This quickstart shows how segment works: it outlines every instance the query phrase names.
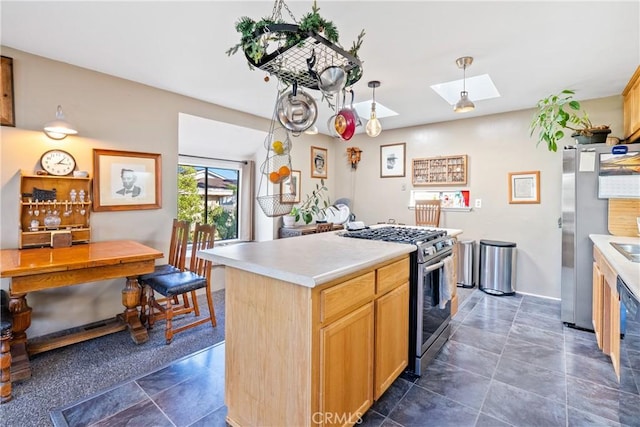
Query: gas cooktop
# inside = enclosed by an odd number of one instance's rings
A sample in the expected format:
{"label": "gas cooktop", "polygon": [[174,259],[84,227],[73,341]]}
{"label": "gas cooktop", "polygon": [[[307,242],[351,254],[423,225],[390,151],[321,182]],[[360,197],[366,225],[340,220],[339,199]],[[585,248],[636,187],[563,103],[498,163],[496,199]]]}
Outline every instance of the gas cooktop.
{"label": "gas cooktop", "polygon": [[414,244],[421,244],[438,239],[447,235],[446,231],[440,230],[410,227],[383,226],[385,227],[370,228],[354,231],[349,231],[342,234],[342,236],[347,237],[359,238],[373,240],[378,240],[401,243]]}

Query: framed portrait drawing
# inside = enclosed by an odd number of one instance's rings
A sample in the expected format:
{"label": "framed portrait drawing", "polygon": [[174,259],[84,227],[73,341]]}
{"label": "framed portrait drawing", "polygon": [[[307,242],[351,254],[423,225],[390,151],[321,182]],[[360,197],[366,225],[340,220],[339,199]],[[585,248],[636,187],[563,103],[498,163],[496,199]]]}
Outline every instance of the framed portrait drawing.
{"label": "framed portrait drawing", "polygon": [[301,184],[301,171],[297,170],[291,170],[290,174],[285,180],[280,183],[280,188],[281,202],[286,203],[299,203],[301,199],[300,200]]}
{"label": "framed portrait drawing", "polygon": [[327,149],[313,146],[311,146],[311,178],[327,178]]}
{"label": "framed portrait drawing", "polygon": [[529,171],[527,172],[513,172],[509,173],[509,204],[533,204],[540,203],[540,171]]}
{"label": "framed portrait drawing", "polygon": [[93,211],[114,211],[152,209],[161,209],[161,154],[94,149]]}
{"label": "framed portrait drawing", "polygon": [[399,144],[381,145],[380,148],[380,178],[395,177],[405,177],[405,153],[406,143],[397,143]]}

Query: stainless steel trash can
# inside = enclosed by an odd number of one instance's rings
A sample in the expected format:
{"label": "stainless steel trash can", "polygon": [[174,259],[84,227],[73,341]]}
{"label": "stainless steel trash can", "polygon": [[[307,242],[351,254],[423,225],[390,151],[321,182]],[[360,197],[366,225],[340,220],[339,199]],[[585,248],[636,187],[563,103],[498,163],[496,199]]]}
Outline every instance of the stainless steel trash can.
{"label": "stainless steel trash can", "polygon": [[497,295],[513,295],[516,276],[516,243],[490,240],[480,240],[479,259],[479,288],[488,294]]}
{"label": "stainless steel trash can", "polygon": [[462,240],[458,242],[457,249],[458,260],[457,277],[457,287],[470,288],[475,287],[474,274],[474,264],[475,240]]}

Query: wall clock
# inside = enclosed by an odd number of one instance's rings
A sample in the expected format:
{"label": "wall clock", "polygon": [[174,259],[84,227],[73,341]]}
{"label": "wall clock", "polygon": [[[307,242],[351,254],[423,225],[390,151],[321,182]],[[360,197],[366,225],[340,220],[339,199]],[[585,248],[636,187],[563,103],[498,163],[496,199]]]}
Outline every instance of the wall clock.
{"label": "wall clock", "polygon": [[56,149],[45,152],[41,157],[40,162],[42,169],[52,175],[60,176],[69,175],[75,170],[76,162],[72,155],[65,151]]}

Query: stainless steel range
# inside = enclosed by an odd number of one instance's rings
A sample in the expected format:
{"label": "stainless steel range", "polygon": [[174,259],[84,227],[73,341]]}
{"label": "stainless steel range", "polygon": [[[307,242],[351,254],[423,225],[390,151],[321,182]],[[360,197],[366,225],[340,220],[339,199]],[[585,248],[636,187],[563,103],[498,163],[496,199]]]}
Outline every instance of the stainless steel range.
{"label": "stainless steel range", "polygon": [[445,259],[452,255],[454,239],[447,235],[447,231],[414,227],[383,226],[379,227],[345,232],[342,236],[349,237],[417,245],[417,251],[410,253],[410,296],[409,319],[409,362],[407,371],[419,376],[450,336],[450,301],[440,304],[440,287],[443,274]]}

